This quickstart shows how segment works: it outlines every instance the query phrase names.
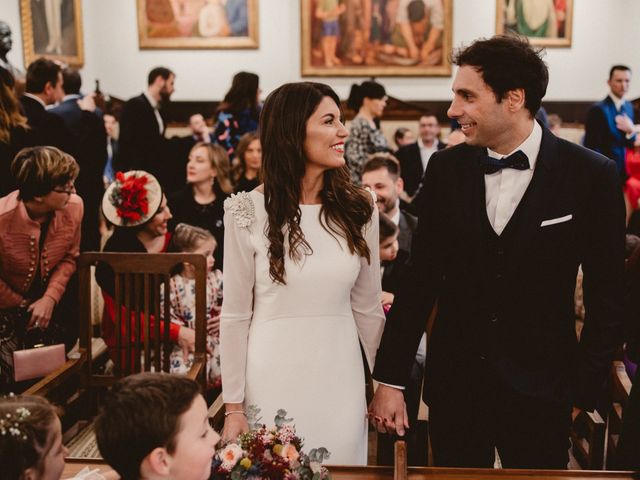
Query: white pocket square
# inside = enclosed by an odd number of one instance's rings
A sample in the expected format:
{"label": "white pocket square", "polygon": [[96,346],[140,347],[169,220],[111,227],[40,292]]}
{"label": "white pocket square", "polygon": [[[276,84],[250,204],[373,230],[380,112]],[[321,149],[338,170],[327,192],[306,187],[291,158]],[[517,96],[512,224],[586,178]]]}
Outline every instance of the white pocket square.
{"label": "white pocket square", "polygon": [[572,219],[572,214],[570,214],[565,216],[547,220],[542,221],[541,225],[539,226],[543,227],[566,222]]}

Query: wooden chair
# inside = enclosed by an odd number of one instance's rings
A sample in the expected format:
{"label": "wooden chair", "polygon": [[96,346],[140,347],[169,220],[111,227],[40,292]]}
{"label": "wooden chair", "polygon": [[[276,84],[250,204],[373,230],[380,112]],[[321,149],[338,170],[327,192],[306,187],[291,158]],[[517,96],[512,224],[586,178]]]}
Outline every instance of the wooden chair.
{"label": "wooden chair", "polygon": [[605,434],[605,422],[597,411],[591,412],[582,411],[576,418],[571,428],[570,433],[572,444],[572,453],[581,468],[587,470],[602,470],[604,466]]}
{"label": "wooden chair", "polygon": [[631,389],[632,384],[626,372],[625,364],[621,361],[617,360],[613,362],[611,372],[611,403],[608,415],[606,465],[608,469],[616,469],[618,466],[617,450],[619,438],[621,431],[623,414]]}
{"label": "wooden chair", "polygon": [[[63,429],[74,433],[90,422],[97,412],[101,398],[108,388],[124,376],[144,371],[169,372],[170,354],[175,344],[169,340],[170,321],[159,320],[170,318],[170,301],[169,280],[174,270],[185,262],[194,266],[196,295],[195,348],[193,365],[186,376],[199,382],[203,392],[206,386],[206,258],[199,254],[171,253],[152,254],[142,253],[99,253],[89,252],[81,254],[78,260],[80,319],[78,358],[74,359],[33,386],[27,393],[44,395],[64,408]],[[94,368],[91,316],[95,296],[91,296],[92,268],[101,263],[113,269],[115,297],[113,301],[115,341],[108,344],[114,366],[112,374],[107,374]],[[161,305],[159,292],[164,289],[164,301]],[[74,412],[69,420],[67,412]]]}

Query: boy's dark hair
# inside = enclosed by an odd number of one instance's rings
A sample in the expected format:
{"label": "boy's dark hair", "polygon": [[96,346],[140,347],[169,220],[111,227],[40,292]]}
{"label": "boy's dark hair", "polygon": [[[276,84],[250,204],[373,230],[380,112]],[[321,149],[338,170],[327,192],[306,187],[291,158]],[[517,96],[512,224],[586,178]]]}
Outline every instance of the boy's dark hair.
{"label": "boy's dark hair", "polygon": [[156,67],[151,70],[148,76],[148,85],[152,85],[157,77],[161,77],[165,80],[169,79],[170,76],[175,74],[171,70],[165,67]]}
{"label": "boy's dark hair", "polygon": [[382,155],[378,154],[373,156],[367,161],[363,167],[362,175],[368,172],[375,171],[384,167],[395,182],[400,175],[400,167],[399,163],[397,159],[391,155]]}
{"label": "boy's dark hair", "polygon": [[57,84],[59,79],[58,75],[61,71],[61,67],[53,61],[43,58],[39,58],[30,64],[27,70],[25,92],[34,94],[43,92],[47,83],[49,81],[54,88]]}
{"label": "boy's dark hair", "polygon": [[114,385],[107,397],[100,413],[95,422],[96,437],[99,449],[106,462],[117,471],[123,480],[137,480],[140,476],[140,466],[145,457],[156,448],[165,448],[170,455],[176,449],[176,437],[180,430],[180,417],[189,409],[200,390],[196,382],[183,376],[146,372],[126,377]]}
{"label": "boy's dark hair", "polygon": [[397,234],[400,228],[387,216],[383,213],[380,213],[379,218],[379,242],[381,243],[386,240]]}
{"label": "boy's dark hair", "polygon": [[630,67],[629,67],[625,65],[618,64],[611,67],[609,74],[609,80],[611,80],[613,75],[615,71],[627,71],[630,73],[632,72]]}
{"label": "boy's dark hair", "polygon": [[455,51],[451,58],[451,63],[460,66],[470,66],[476,69],[481,75],[484,82],[492,89],[499,104],[509,91],[520,88],[525,90],[525,106],[533,118],[539,109],[547,88],[549,78],[547,66],[541,57],[542,49],[533,49],[525,37],[502,35],[476,41],[469,46]]}
{"label": "boy's dark hair", "polygon": [[70,68],[66,68],[62,71],[63,75],[63,87],[65,94],[69,95],[74,94],[79,94],[81,89],[82,81],[80,74],[77,69]]}

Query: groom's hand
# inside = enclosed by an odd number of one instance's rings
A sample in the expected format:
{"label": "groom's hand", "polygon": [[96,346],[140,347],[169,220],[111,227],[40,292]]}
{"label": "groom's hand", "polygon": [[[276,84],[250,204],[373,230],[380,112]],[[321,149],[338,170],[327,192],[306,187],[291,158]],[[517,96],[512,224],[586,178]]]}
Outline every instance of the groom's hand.
{"label": "groom's hand", "polygon": [[406,407],[402,390],[389,386],[383,384],[379,384],[369,408],[369,417],[372,423],[380,433],[396,433],[400,436],[404,436],[406,428],[409,428],[408,417]]}

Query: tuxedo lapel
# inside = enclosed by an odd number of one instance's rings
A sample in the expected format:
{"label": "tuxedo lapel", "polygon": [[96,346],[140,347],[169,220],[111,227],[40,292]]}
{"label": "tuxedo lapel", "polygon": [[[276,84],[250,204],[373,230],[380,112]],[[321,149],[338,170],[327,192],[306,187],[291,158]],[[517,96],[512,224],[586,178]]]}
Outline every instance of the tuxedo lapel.
{"label": "tuxedo lapel", "polygon": [[[523,242],[535,239],[536,235],[540,228],[541,223],[549,212],[556,197],[557,186],[560,176],[558,172],[559,165],[558,160],[558,145],[557,138],[549,131],[543,128],[542,140],[532,179],[513,215],[503,231],[503,235],[515,235],[518,242]],[[519,250],[525,252],[529,251],[526,247]]]}

